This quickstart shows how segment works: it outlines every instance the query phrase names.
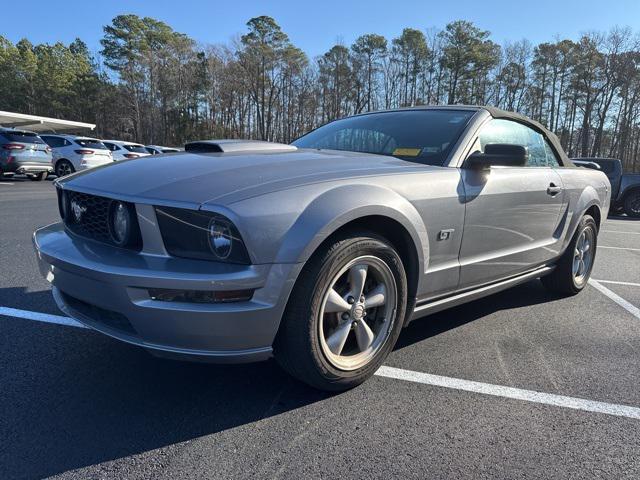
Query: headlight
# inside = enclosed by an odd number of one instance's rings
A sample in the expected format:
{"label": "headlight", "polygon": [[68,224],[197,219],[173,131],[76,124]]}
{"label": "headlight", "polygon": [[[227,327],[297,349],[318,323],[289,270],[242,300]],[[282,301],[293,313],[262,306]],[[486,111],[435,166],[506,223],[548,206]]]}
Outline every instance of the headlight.
{"label": "headlight", "polygon": [[174,256],[179,257],[245,264],[249,264],[250,260],[243,242],[235,226],[225,217],[216,213],[169,207],[155,207],[156,213],[163,240],[168,253]]}

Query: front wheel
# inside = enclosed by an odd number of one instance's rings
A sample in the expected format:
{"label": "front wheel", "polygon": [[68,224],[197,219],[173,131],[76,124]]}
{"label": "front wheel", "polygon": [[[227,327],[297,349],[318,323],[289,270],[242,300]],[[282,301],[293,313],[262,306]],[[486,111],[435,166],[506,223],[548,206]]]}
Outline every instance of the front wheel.
{"label": "front wheel", "polygon": [[403,324],[407,300],[407,282],[402,260],[392,246],[385,240],[372,235],[361,234],[338,239],[313,256],[301,273],[289,300],[274,347],[275,359],[289,374],[318,389],[337,391],[351,388],[363,382],[375,373],[394,346]]}
{"label": "front wheel", "polygon": [[636,189],[638,190],[633,191],[626,195],[623,208],[624,212],[630,217],[636,218],[640,217],[640,189]]}
{"label": "front wheel", "polygon": [[586,285],[590,277],[595,260],[597,244],[597,224],[591,215],[584,215],[581,220],[570,243],[551,274],[541,278],[542,283],[548,290],[565,295],[574,295],[580,292]]}

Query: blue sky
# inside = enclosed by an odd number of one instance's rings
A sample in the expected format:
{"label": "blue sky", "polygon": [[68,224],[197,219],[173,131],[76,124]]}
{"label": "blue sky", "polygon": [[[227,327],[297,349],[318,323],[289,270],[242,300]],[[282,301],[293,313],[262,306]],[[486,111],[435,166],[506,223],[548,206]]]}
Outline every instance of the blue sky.
{"label": "blue sky", "polygon": [[[351,1],[347,0],[287,1],[151,0],[71,0],[56,2],[49,0],[30,0],[28,12],[19,13],[19,21],[1,23],[0,34],[15,42],[25,36],[35,43],[61,41],[68,43],[78,36],[86,41],[93,52],[98,52],[103,26],[118,14],[129,13],[157,18],[169,24],[176,30],[187,34],[199,42],[214,43],[226,42],[245,31],[245,23],[251,17],[265,14],[274,17],[295,44],[313,57],[326,51],[338,40],[349,45],[358,35],[375,32],[392,39],[405,27],[424,29],[435,27],[442,28],[447,22],[457,19],[471,20],[482,28],[492,32],[492,39],[500,43],[528,38],[533,43],[553,40],[556,35],[575,39],[583,32],[591,30],[607,30],[614,25],[631,27],[640,33],[640,0],[524,0],[383,0]],[[15,7],[4,7],[5,14]],[[23,10],[13,2],[17,11]]]}

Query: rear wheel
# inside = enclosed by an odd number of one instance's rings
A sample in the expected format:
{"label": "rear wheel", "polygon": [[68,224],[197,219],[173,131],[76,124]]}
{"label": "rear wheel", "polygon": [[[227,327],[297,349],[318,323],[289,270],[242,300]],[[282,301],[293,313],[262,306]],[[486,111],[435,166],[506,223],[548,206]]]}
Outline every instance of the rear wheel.
{"label": "rear wheel", "polygon": [[407,303],[407,281],[402,262],[396,251],[383,239],[366,234],[337,240],[313,257],[300,275],[287,306],[275,344],[275,356],[279,364],[294,377],[319,389],[336,391],[351,388],[365,381],[379,368],[393,347],[402,327]]}
{"label": "rear wheel", "polygon": [[597,226],[595,220],[589,215],[584,215],[581,220],[572,239],[565,252],[558,262],[554,271],[550,274],[541,278],[542,283],[551,291],[567,295],[574,295],[580,292],[586,285],[590,277],[595,260],[597,244]]}
{"label": "rear wheel", "polygon": [[57,162],[55,169],[56,174],[58,177],[62,177],[70,174],[75,172],[75,169],[71,163],[67,160],[61,160]]}
{"label": "rear wheel", "polygon": [[628,216],[636,218],[640,217],[640,189],[638,189],[633,191],[626,195],[624,202],[624,211]]}

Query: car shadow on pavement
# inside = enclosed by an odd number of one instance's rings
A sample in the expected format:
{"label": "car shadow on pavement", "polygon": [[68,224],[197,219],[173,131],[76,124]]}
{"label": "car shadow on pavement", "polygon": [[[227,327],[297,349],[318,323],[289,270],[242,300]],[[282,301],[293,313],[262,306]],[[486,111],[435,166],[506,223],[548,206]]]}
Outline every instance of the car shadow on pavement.
{"label": "car shadow on pavement", "polygon": [[404,329],[395,346],[395,350],[401,349],[456,328],[500,310],[531,306],[548,302],[562,297],[553,294],[547,291],[538,280],[533,280],[526,283],[472,302],[456,307],[413,321]]}
{"label": "car shadow on pavement", "polygon": [[[252,423],[325,400],[333,395],[314,390],[288,377],[273,361],[244,365],[214,365],[180,362],[155,358],[140,348],[125,344],[89,330],[0,316],[0,412],[0,478],[42,478],[84,467],[136,455]],[[499,309],[530,305],[550,301],[550,295],[533,282],[412,323],[401,335],[396,349],[400,349],[465,324]],[[21,288],[0,289],[3,306],[53,312],[50,291],[26,292]]]}
{"label": "car shadow on pavement", "polygon": [[[121,343],[90,330],[0,316],[0,479],[42,478],[79,468],[146,452],[255,422],[326,399],[332,395],[311,389],[287,376],[273,361],[244,365],[214,365],[180,362],[155,358],[140,348]],[[26,303],[41,305],[50,292],[23,293],[16,305],[3,305],[22,309]],[[23,289],[0,289],[0,295],[7,300]]]}

